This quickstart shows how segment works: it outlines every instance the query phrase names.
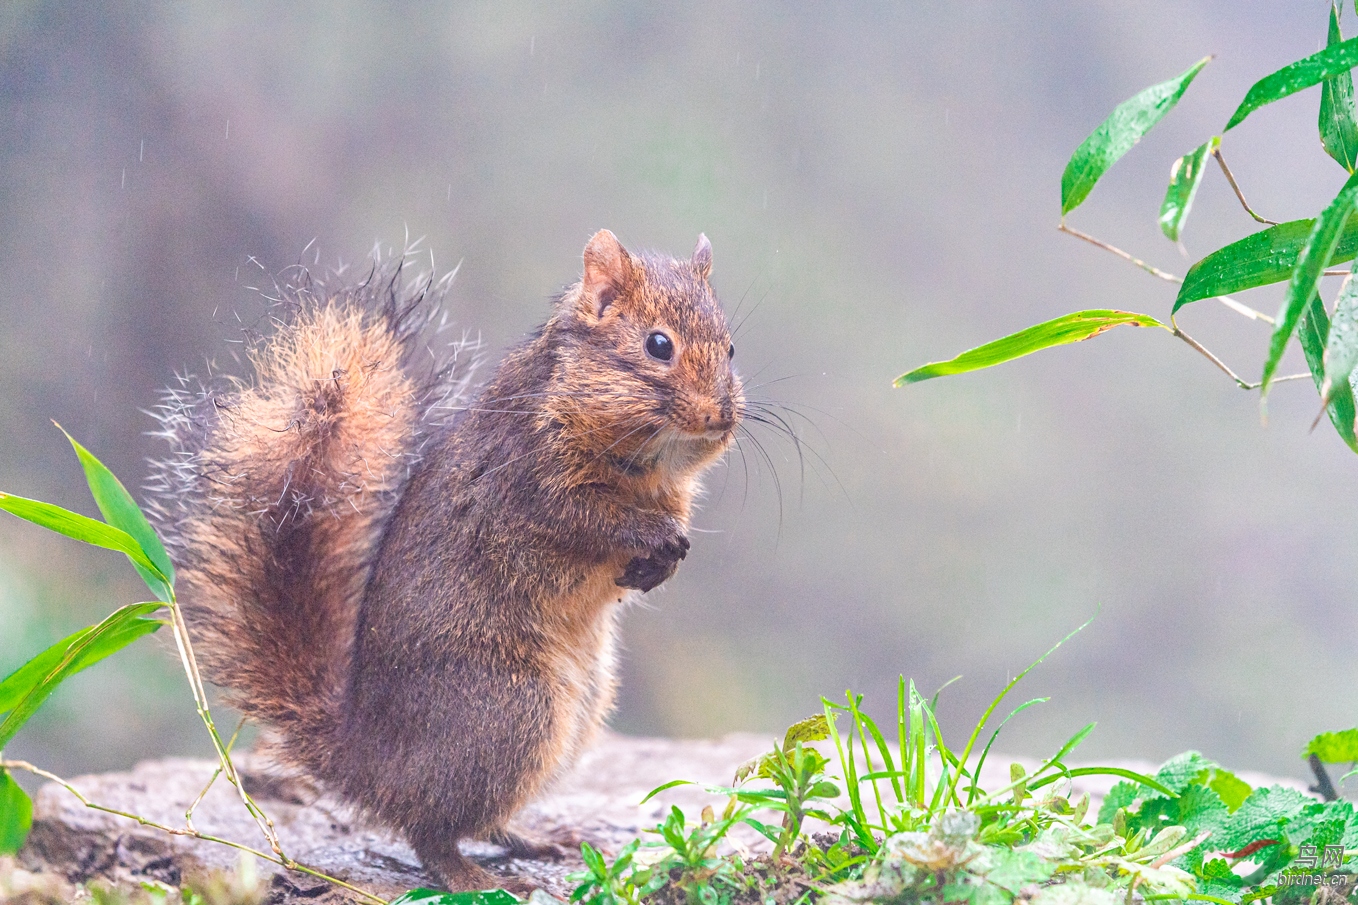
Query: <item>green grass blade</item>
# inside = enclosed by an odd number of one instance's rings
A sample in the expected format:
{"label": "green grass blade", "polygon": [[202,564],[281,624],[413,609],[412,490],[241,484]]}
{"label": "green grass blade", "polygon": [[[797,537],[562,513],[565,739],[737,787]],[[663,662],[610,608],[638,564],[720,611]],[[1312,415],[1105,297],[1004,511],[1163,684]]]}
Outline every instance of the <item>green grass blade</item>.
{"label": "green grass blade", "polygon": [[61,642],[56,647],[65,646],[54,660],[49,658],[52,648],[37,657],[52,665],[41,672],[30,672],[24,666],[7,678],[0,688],[8,689],[12,683],[19,696],[0,725],[0,751],[18,730],[66,678],[121,649],[144,635],[155,631],[163,622],[145,618],[163,606],[160,602],[134,604],[120,608],[100,623]]}
{"label": "green grass blade", "polygon": [[[1353,173],[1358,162],[1358,114],[1355,110],[1353,81],[1351,70],[1346,70],[1325,80],[1321,86],[1322,91],[1318,122],[1319,133],[1324,150],[1349,172]],[[1332,3],[1330,14],[1327,47],[1333,47],[1343,42],[1337,7]]]}
{"label": "green grass blade", "polygon": [[1308,57],[1290,64],[1258,81],[1250,89],[1226,125],[1224,131],[1229,131],[1257,109],[1346,72],[1358,64],[1358,39],[1350,39],[1330,46]]}
{"label": "green grass blade", "polygon": [[468,891],[452,893],[425,888],[420,888],[408,892],[393,901],[388,905],[517,905],[522,901],[511,893],[501,889],[480,891]]}
{"label": "green grass blade", "polygon": [[[1283,281],[1291,277],[1315,225],[1315,220],[1305,219],[1282,223],[1259,231],[1218,250],[1194,264],[1185,277],[1172,309],[1174,313],[1190,303]],[[1328,263],[1333,264],[1352,260],[1358,252],[1358,216],[1351,216],[1343,229],[1337,246]]]}
{"label": "green grass blade", "polygon": [[145,569],[168,586],[168,581],[134,538],[123,530],[54,505],[0,492],[0,509],[53,531],[83,542],[124,553],[135,565]]}
{"label": "green grass blade", "polygon": [[0,855],[15,855],[26,840],[32,821],[32,800],[6,770],[0,769]]}
{"label": "green grass blade", "polygon": [[674,780],[663,784],[649,791],[643,799],[638,804],[644,804],[656,795],[671,788],[684,785],[692,785],[697,784],[692,781],[686,780]]}
{"label": "green grass blade", "polygon": [[1049,698],[1044,697],[1030,700],[1016,708],[1007,716],[995,730],[986,744],[983,748],[974,771],[975,778],[968,792],[967,807],[971,805],[980,790],[978,784],[982,769],[990,751],[1000,732],[1010,719],[1034,704],[1049,702]]}
{"label": "green grass blade", "polygon": [[880,755],[884,762],[884,770],[893,774],[892,788],[898,803],[902,803],[904,799],[904,792],[896,772],[896,767],[889,746],[875,721],[865,714],[861,714],[868,732],[876,746]]}
{"label": "green grass blade", "polygon": [[1086,340],[1119,325],[1168,327],[1149,315],[1106,309],[1090,309],[1071,313],[1033,326],[967,351],[947,361],[930,363],[903,374],[893,384],[898,387],[937,377],[958,374],[990,367],[1051,347]]}
{"label": "green grass blade", "polygon": [[985,710],[969,738],[959,758],[962,763],[966,763],[981,733],[992,714],[1012,689],[1033,669],[1040,664],[1060,647],[1090,624],[1093,620],[1091,618],[1071,632],[1040,657],[1023,670],[1008,683]]}
{"label": "green grass blade", "polygon": [[911,775],[907,787],[907,791],[910,802],[914,805],[921,808],[925,807],[927,744],[922,708],[923,702],[911,679],[908,686],[909,703],[909,746],[911,750]]}
{"label": "green grass blade", "polygon": [[1095,728],[1097,724],[1092,722],[1085,726],[1070,738],[1049,761],[1054,762],[1060,762],[1067,755],[1081,744],[1092,732]]}
{"label": "green grass blade", "polygon": [[1297,334],[1314,381],[1324,400],[1325,408],[1336,431],[1350,448],[1358,453],[1358,439],[1355,435],[1355,399],[1351,381],[1347,379],[1333,384],[1326,393],[1325,378],[1325,351],[1328,335],[1333,330],[1320,297],[1316,295],[1312,298],[1297,328]]}
{"label": "green grass blade", "polygon": [[[849,699],[849,708],[850,716],[856,729],[863,752],[865,772],[871,774],[876,770],[871,757],[871,747],[869,743],[869,732],[874,733],[880,737],[874,722],[869,716],[861,711],[859,707],[862,699],[861,695],[852,695]],[[885,812],[878,780],[874,779],[870,781],[879,816],[885,825]]]}
{"label": "green grass blade", "polygon": [[1275,320],[1275,325],[1264,366],[1260,389],[1261,399],[1266,399],[1276,369],[1306,307],[1316,294],[1325,268],[1335,253],[1345,226],[1358,203],[1358,177],[1350,177],[1338,194],[1316,220],[1299,256],[1288,286],[1284,301]]}
{"label": "green grass blade", "polygon": [[1064,778],[1091,775],[1100,775],[1115,776],[1137,782],[1165,795],[1170,798],[1178,798],[1178,795],[1155,779],[1128,769],[1115,767],[1093,766],[1069,769],[1028,782],[1029,789],[1038,789]]}
{"label": "green grass blade", "polygon": [[1212,59],[1208,57],[1199,61],[1179,76],[1146,89],[1119,105],[1074,152],[1063,173],[1061,187],[1061,211],[1063,217],[1081,204],[1104,173],[1133,146],[1175,106],[1195,76]]}
{"label": "green grass blade", "polygon": [[1164,235],[1172,241],[1177,242],[1207,167],[1207,160],[1220,144],[1220,136],[1214,136],[1195,150],[1181,157],[1174,163],[1159,217],[1159,223]]}
{"label": "green grass blade", "polygon": [[[826,723],[830,738],[834,745],[840,763],[852,814],[856,824],[855,833],[871,835],[867,830],[869,823],[862,801],[856,764],[853,759],[852,740],[852,731],[849,735],[847,752],[844,739],[840,734],[837,727],[835,711],[844,709],[822,697],[822,702],[826,718]],[[851,697],[851,692],[846,691],[846,696]],[[875,845],[870,848],[875,851]]]}
{"label": "green grass blade", "polygon": [[160,599],[171,600],[174,575],[172,563],[158,536],[133,498],[116,476],[99,460],[62,428],[57,425],[71,444],[80,461],[93,497],[106,522],[132,536],[168,583],[162,581],[156,575],[142,567],[136,567],[150,589]]}

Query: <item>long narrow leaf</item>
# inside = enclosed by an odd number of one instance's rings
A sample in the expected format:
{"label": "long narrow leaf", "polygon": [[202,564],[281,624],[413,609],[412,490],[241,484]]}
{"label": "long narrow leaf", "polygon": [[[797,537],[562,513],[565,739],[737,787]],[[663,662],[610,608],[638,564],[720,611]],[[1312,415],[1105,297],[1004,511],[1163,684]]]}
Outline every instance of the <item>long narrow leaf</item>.
{"label": "long narrow leaf", "polygon": [[1358,65],[1358,39],[1351,39],[1331,46],[1310,56],[1286,66],[1255,83],[1225,126],[1227,132],[1253,112],[1261,107],[1323,82]]}
{"label": "long narrow leaf", "polygon": [[1195,150],[1177,159],[1171,169],[1171,177],[1160,212],[1159,221],[1162,232],[1172,241],[1177,242],[1207,167],[1207,160],[1220,144],[1220,136],[1214,136]]}
{"label": "long narrow leaf", "polygon": [[15,855],[26,840],[32,821],[32,803],[30,798],[6,770],[0,769],[0,855]]}
{"label": "long narrow leaf", "polygon": [[150,589],[159,599],[171,600],[174,575],[172,563],[158,536],[126,488],[106,466],[58,425],[74,449],[80,461],[93,497],[106,522],[132,536],[167,581],[161,581],[158,576],[142,567],[136,566]]}
{"label": "long narrow leaf", "polygon": [[993,745],[1004,726],[1015,716],[1035,704],[1048,702],[1050,698],[1044,697],[1029,700],[1012,711],[993,732],[990,738],[982,750],[977,762],[974,772],[975,780],[969,788],[967,806],[971,805],[980,789],[978,785],[984,764]]}
{"label": "long narrow leaf", "polygon": [[1063,172],[1061,188],[1061,211],[1063,217],[1081,204],[1104,173],[1134,145],[1175,106],[1195,76],[1212,59],[1208,57],[1199,61],[1179,76],[1146,89],[1119,105],[1075,151]]}
{"label": "long narrow leaf", "polygon": [[[58,666],[71,648],[82,644],[95,627],[83,628],[49,647],[18,668],[0,683],[0,715],[11,710]],[[161,619],[139,618],[120,622],[106,633],[99,643],[91,647],[80,647],[84,652],[72,666],[68,676],[86,668],[143,636],[154,632],[166,623]],[[146,612],[153,612],[159,603],[139,605],[151,608]]]}
{"label": "long narrow leaf", "polygon": [[[1298,336],[1311,373],[1318,389],[1323,393],[1324,379],[1324,350],[1328,333],[1332,329],[1322,301],[1317,294],[1310,302],[1298,327]],[[1344,380],[1331,388],[1326,406],[1331,422],[1340,436],[1351,449],[1358,453],[1358,439],[1354,436],[1355,413],[1355,399],[1350,380]]]}
{"label": "long narrow leaf", "polygon": [[1337,298],[1334,317],[1329,326],[1328,335],[1325,341],[1323,360],[1324,372],[1320,393],[1327,403],[1332,397],[1332,388],[1346,386],[1358,360],[1358,283],[1352,271],[1344,281]]}
{"label": "long narrow leaf", "polygon": [[0,509],[53,531],[83,542],[124,553],[135,565],[145,569],[168,585],[168,580],[133,537],[123,530],[54,505],[0,492]]}
{"label": "long narrow leaf", "polygon": [[[1290,279],[1315,225],[1315,220],[1304,219],[1283,223],[1261,230],[1216,251],[1194,264],[1185,277],[1173,307],[1175,313],[1187,304],[1204,299],[1217,297]],[[1350,215],[1328,264],[1350,261],[1358,252],[1358,215]]]}
{"label": "long narrow leaf", "polygon": [[[1318,122],[1322,145],[1327,153],[1349,172],[1353,173],[1358,162],[1358,115],[1355,111],[1353,79],[1350,69],[1331,77],[1323,82]],[[1332,47],[1343,42],[1339,24],[1338,9],[1332,4],[1329,21],[1327,46]]]}
{"label": "long narrow leaf", "polygon": [[18,730],[64,680],[85,666],[114,652],[147,632],[126,631],[126,626],[136,623],[163,606],[160,602],[128,605],[119,609],[67,647],[61,657],[38,683],[34,684],[13,707],[0,725],[0,751]]}
{"label": "long narrow leaf", "polygon": [[1309,236],[1298,258],[1284,301],[1277,317],[1263,371],[1260,391],[1262,400],[1267,397],[1273,376],[1304,309],[1316,294],[1325,268],[1334,255],[1344,228],[1358,203],[1358,177],[1350,177],[1338,194],[1316,220]]}
{"label": "long narrow leaf", "polygon": [[987,368],[1054,346],[1086,340],[1119,325],[1168,327],[1149,315],[1106,309],[1095,309],[1074,312],[1025,329],[962,353],[947,361],[929,363],[897,377],[894,385],[898,387],[924,380]]}

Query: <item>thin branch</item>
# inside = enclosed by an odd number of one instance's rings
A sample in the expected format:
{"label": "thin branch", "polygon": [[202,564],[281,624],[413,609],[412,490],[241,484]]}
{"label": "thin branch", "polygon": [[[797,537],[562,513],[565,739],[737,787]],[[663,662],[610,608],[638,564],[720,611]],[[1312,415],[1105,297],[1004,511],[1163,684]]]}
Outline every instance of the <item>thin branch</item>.
{"label": "thin branch", "polygon": [[93,802],[69,782],[55,774],[22,760],[0,760],[0,768],[11,770],[21,770],[55,783],[70,793],[87,808],[132,820],[143,826],[176,836],[181,836],[219,844],[250,854],[290,870],[301,872],[349,890],[375,905],[389,905],[388,901],[365,890],[290,859],[270,854],[246,845],[198,831],[187,826],[180,828],[168,826],[136,814]]}
{"label": "thin branch", "polygon": [[[1247,390],[1258,389],[1262,383],[1250,383],[1244,380],[1228,367],[1224,362],[1202,345],[1180,329],[1171,317],[1171,333],[1185,342],[1208,359],[1234,381],[1241,388]],[[1273,383],[1308,378],[1312,375],[1302,373],[1273,378]]]}
{"label": "thin branch", "polygon": [[1087,234],[1069,227],[1063,221],[1057,225],[1059,230],[1094,245],[1118,256],[1139,267],[1152,275],[1173,283],[1182,283],[1182,279],[1174,275],[1161,270],[1149,264],[1114,246]]}
{"label": "thin branch", "polygon": [[[186,826],[193,830],[192,818],[193,812],[206,796],[222,772],[222,767],[219,763],[207,783],[185,813]],[[234,746],[247,719],[242,717],[226,746],[228,754]]]}
{"label": "thin branch", "polygon": [[1270,225],[1278,225],[1278,221],[1271,220],[1258,215],[1248,204],[1240,188],[1231,171],[1224,160],[1219,147],[1212,152],[1220,167],[1245,211],[1258,222]]}

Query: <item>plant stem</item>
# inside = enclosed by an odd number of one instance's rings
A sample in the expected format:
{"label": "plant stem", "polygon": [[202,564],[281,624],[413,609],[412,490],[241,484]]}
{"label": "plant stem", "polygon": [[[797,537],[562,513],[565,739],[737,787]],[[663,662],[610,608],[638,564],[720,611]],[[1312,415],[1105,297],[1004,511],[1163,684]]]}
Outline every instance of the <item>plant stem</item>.
{"label": "plant stem", "polygon": [[1274,221],[1260,216],[1248,205],[1238,184],[1224,159],[1218,146],[1212,153],[1245,211],[1256,221],[1262,223],[1270,225],[1278,225],[1278,221]]}
{"label": "plant stem", "polygon": [[1068,226],[1063,221],[1057,225],[1059,230],[1096,246],[1118,256],[1139,267],[1152,275],[1167,281],[1177,283],[1182,283],[1182,279],[1137,258],[1125,251],[1101,240]]}
{"label": "plant stem", "polygon": [[0,768],[11,770],[21,770],[56,783],[69,792],[87,808],[132,820],[141,825],[176,836],[181,836],[219,844],[250,854],[285,868],[310,875],[351,891],[374,905],[389,905],[388,901],[365,890],[290,859],[267,853],[249,846],[201,832],[188,826],[181,828],[170,827],[139,815],[107,806],[91,801],[68,781],[55,774],[22,760],[0,760]]}

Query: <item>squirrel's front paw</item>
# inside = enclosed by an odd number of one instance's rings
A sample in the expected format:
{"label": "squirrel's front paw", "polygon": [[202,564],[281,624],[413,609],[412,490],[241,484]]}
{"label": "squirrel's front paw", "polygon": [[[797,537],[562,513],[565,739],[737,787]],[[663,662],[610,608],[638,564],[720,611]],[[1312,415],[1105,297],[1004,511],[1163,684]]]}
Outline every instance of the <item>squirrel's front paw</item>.
{"label": "squirrel's front paw", "polygon": [[634,557],[627,565],[622,576],[614,581],[620,587],[636,589],[647,592],[662,583],[674,574],[680,561],[685,558],[690,546],[688,538],[680,534],[671,539],[663,542],[646,554]]}

